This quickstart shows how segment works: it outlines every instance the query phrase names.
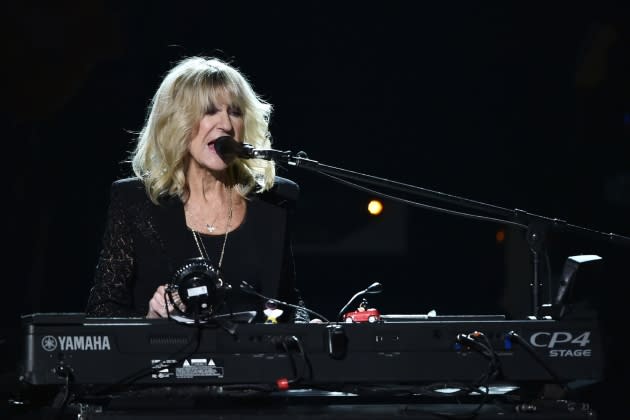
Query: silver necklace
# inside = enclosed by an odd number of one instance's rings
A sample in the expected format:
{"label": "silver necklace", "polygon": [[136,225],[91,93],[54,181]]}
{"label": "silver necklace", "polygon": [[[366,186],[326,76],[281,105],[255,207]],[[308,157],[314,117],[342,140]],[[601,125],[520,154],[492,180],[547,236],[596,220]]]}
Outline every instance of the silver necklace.
{"label": "silver necklace", "polygon": [[210,233],[213,233],[217,228],[215,225],[218,219],[219,215],[218,211],[211,225],[207,223],[205,224],[207,229]]}
{"label": "silver necklace", "polygon": [[[229,202],[227,220],[226,225],[226,229],[223,242],[217,269],[220,270],[224,256],[225,248],[227,240],[233,213],[232,188],[230,188],[229,193]],[[198,232],[193,229],[191,229],[195,242],[202,258],[210,261],[208,253],[202,240],[200,237]],[[207,226],[210,232],[215,231],[214,222],[210,231],[210,226]]]}

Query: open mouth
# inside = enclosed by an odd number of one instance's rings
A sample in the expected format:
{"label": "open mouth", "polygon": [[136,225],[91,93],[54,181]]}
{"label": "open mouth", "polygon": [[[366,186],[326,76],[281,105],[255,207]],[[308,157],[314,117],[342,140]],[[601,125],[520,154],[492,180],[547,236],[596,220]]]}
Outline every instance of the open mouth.
{"label": "open mouth", "polygon": [[215,147],[216,139],[211,141],[210,140],[207,144],[207,146],[210,150],[215,151],[216,151]]}

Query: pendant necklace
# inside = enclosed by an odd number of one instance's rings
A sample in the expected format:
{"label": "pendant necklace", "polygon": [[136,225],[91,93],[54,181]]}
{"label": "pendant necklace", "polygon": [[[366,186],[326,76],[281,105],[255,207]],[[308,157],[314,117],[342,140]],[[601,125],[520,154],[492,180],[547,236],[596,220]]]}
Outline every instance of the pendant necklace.
{"label": "pendant necklace", "polygon": [[[219,259],[218,263],[217,270],[220,271],[222,264],[227,240],[232,218],[233,210],[232,192],[233,190],[231,187],[229,190],[229,202],[228,211],[225,234]],[[196,245],[202,258],[210,261],[208,253],[206,248],[198,232],[193,229],[191,229]],[[215,228],[214,223],[211,225],[206,225],[209,231],[212,232],[217,229]]]}
{"label": "pendant necklace", "polygon": [[206,223],[206,227],[209,232],[212,233],[216,230],[215,224],[218,218],[218,213],[211,225]]}

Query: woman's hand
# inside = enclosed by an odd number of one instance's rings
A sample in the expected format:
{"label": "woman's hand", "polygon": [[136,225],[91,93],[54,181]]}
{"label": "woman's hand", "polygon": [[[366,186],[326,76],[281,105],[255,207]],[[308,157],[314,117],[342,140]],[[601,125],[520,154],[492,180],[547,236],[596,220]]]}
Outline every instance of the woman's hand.
{"label": "woman's hand", "polygon": [[149,303],[149,309],[146,318],[164,318],[168,316],[166,308],[165,293],[166,289],[164,285],[162,285],[157,288],[152,297]]}

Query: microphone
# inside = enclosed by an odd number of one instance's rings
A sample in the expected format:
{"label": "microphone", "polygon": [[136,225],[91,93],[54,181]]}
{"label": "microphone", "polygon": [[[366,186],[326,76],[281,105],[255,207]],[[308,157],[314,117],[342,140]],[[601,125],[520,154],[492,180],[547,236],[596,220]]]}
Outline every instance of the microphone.
{"label": "microphone", "polygon": [[236,158],[250,158],[253,147],[250,145],[246,145],[237,141],[230,136],[222,136],[215,140],[214,145],[215,150],[224,162],[228,164],[232,162]]}
{"label": "microphone", "polygon": [[250,284],[243,280],[239,286],[242,291],[246,293],[254,295],[266,301],[270,301],[276,304],[302,311],[305,311],[314,316],[320,319],[325,322],[329,322],[327,318],[320,314],[303,306],[296,305],[292,304],[265,296],[256,291]]}
{"label": "microphone", "polygon": [[339,310],[338,319],[341,320],[343,315],[347,310],[352,303],[358,298],[366,294],[377,294],[381,292],[383,288],[381,283],[375,282],[365,289],[356,293],[340,311]]}
{"label": "microphone", "polygon": [[291,152],[287,151],[281,151],[273,149],[257,149],[247,143],[240,143],[230,136],[221,136],[215,140],[214,144],[215,150],[222,160],[228,164],[232,162],[236,158],[246,159],[281,160],[287,160],[291,158]]}

